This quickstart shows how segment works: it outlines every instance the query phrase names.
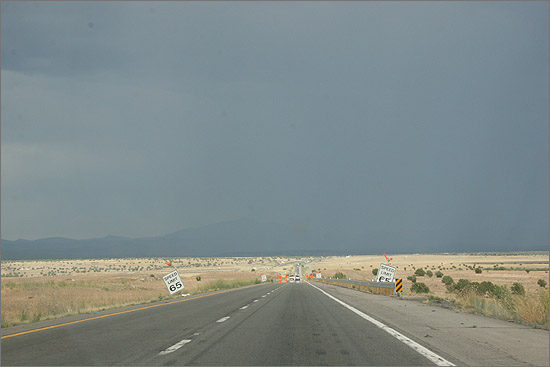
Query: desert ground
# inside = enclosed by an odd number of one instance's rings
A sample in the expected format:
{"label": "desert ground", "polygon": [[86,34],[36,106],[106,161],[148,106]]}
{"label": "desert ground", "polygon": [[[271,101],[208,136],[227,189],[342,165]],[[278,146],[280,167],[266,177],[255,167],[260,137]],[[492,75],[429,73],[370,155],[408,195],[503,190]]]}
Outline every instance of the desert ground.
{"label": "desert ground", "polygon": [[[549,273],[549,256],[547,252],[532,253],[486,254],[385,254],[393,260],[387,261],[383,255],[336,257],[325,258],[306,265],[322,273],[323,277],[334,277],[336,272],[341,272],[351,279],[369,281],[375,279],[372,269],[379,267],[381,263],[388,264],[397,268],[396,277],[403,278],[404,290],[404,295],[411,294],[410,290],[411,282],[406,278],[415,274],[416,269],[432,270],[433,276],[417,276],[417,282],[424,282],[430,289],[431,294],[440,297],[449,296],[445,286],[440,279],[435,276],[436,271],[440,271],[445,275],[451,276],[454,280],[465,279],[478,282],[489,281],[495,284],[511,286],[515,282],[521,283],[527,292],[533,292],[540,288],[537,283],[540,278],[548,283]],[[473,270],[473,266],[482,268],[482,273],[477,273]]]}
{"label": "desert ground", "polygon": [[[269,282],[280,274],[291,274],[296,263],[304,264],[303,273],[319,272],[326,278],[333,277],[339,271],[352,280],[371,280],[375,277],[371,271],[382,263],[390,264],[397,268],[397,276],[404,279],[404,297],[416,296],[410,290],[412,283],[406,279],[419,268],[432,271],[434,276],[417,276],[417,282],[423,282],[430,288],[430,295],[445,298],[451,298],[440,278],[435,277],[436,270],[450,276],[455,280],[464,279],[472,281],[490,281],[496,284],[509,286],[517,282],[522,283],[528,295],[536,292],[542,287],[538,284],[539,278],[548,282],[549,252],[534,252],[530,253],[484,254],[387,254],[389,261],[382,255],[286,257],[178,258],[46,260],[36,261],[1,261],[1,314],[3,327],[81,313],[87,313],[101,310],[177,297],[182,295],[170,296],[162,279],[164,275],[177,268],[185,286],[183,293],[194,294],[213,290],[253,284],[259,281],[261,274],[267,275]],[[475,273],[474,267],[482,268],[482,273]]]}

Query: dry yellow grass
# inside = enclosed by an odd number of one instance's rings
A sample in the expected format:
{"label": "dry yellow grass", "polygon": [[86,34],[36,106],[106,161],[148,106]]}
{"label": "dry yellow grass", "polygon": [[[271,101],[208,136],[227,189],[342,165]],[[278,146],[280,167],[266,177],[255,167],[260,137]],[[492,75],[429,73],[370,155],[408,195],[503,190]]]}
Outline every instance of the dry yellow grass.
{"label": "dry yellow grass", "polygon": [[5,326],[74,314],[85,313],[113,307],[119,307],[131,304],[147,302],[160,295],[160,290],[146,283],[142,285],[136,285],[134,280],[121,277],[107,279],[107,277],[98,277],[94,279],[77,279],[73,283],[72,279],[34,279],[30,278],[7,280],[2,280],[2,325]]}
{"label": "dry yellow grass", "polygon": [[531,294],[521,295],[508,295],[502,299],[498,299],[486,296],[481,296],[472,291],[466,293],[455,297],[456,302],[461,305],[464,311],[469,311],[479,313],[483,315],[496,317],[501,319],[525,322],[547,328],[549,324],[549,293],[547,289],[540,289]]}
{"label": "dry yellow grass", "polygon": [[217,288],[208,286],[211,282],[224,281],[219,286],[236,286],[254,282],[263,273],[273,278],[276,273],[267,269],[280,263],[289,262],[289,258],[278,257],[270,258],[182,258],[170,259],[174,267],[168,267],[162,259],[115,259],[40,261],[2,261],[1,304],[1,318],[3,327],[70,315],[120,307],[128,305],[151,302],[170,297],[161,277],[173,269],[177,269],[185,286],[183,293],[194,293]]}
{"label": "dry yellow grass", "polygon": [[[409,291],[413,283],[406,278],[415,274],[415,270],[421,268],[432,271],[433,276],[416,276],[417,282],[425,283],[430,289],[430,296],[454,301],[466,311],[478,312],[484,315],[536,324],[548,328],[549,295],[547,286],[543,289],[537,283],[540,278],[548,282],[548,264],[549,260],[548,253],[534,253],[532,254],[484,255],[451,254],[447,255],[440,254],[434,255],[392,255],[391,265],[397,267],[397,277],[403,278],[403,298],[414,297],[418,294]],[[379,267],[380,263],[388,263],[383,256],[350,256],[348,257],[331,257],[309,264],[311,270],[320,270],[324,277],[334,276],[335,272],[342,272],[349,278],[356,280],[371,280],[375,277],[371,270]],[[511,295],[505,301],[477,295],[473,293],[460,294],[450,293],[442,282],[442,278],[437,278],[435,272],[440,271],[445,275],[451,276],[456,282],[460,279],[464,279],[474,282],[491,282],[497,285],[511,287],[513,283],[521,283],[526,291],[526,296]],[[475,265],[483,268],[482,272],[478,274],[471,268]],[[495,266],[507,268],[507,270],[495,270]]]}
{"label": "dry yellow grass", "polygon": [[548,327],[549,323],[549,291],[540,289],[536,292],[526,297],[519,297],[517,304],[517,312],[520,319],[535,324],[540,324]]}
{"label": "dry yellow grass", "polygon": [[[179,296],[179,294],[170,296],[161,277],[144,277],[142,273],[132,275],[123,275],[79,276],[72,278],[59,277],[41,278],[25,278],[3,279],[1,289],[1,318],[3,327],[76,314],[87,313],[102,310],[155,301]],[[259,277],[253,272],[243,272],[221,273],[195,273],[181,276],[185,286],[183,293],[193,293],[210,290],[205,286],[214,281],[222,280],[228,283],[238,281],[251,283]],[[196,280],[197,275],[201,277],[201,281]]]}

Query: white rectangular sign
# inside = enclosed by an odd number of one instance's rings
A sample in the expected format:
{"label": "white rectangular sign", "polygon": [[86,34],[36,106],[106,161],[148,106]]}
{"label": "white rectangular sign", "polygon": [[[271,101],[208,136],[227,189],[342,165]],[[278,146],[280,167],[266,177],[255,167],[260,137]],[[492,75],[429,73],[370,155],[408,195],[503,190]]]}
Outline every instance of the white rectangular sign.
{"label": "white rectangular sign", "polygon": [[261,280],[262,282],[266,282],[267,280],[267,276],[265,275],[261,275]]}
{"label": "white rectangular sign", "polygon": [[396,270],[396,268],[385,264],[381,263],[377,273],[377,276],[376,281],[379,282],[393,282],[395,278]]}
{"label": "white rectangular sign", "polygon": [[175,293],[184,289],[184,286],[182,281],[176,269],[174,271],[162,277],[171,295]]}
{"label": "white rectangular sign", "polygon": [[321,279],[322,278],[322,274],[320,273],[316,273],[316,277],[317,279]]}

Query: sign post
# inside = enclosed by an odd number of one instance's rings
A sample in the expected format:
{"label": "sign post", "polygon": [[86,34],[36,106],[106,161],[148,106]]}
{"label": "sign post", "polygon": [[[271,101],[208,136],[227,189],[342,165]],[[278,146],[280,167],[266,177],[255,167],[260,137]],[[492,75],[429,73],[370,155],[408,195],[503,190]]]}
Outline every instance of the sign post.
{"label": "sign post", "polygon": [[184,286],[182,281],[176,269],[170,273],[162,277],[171,295],[180,291],[184,289]]}
{"label": "sign post", "polygon": [[393,282],[395,278],[396,270],[396,268],[383,263],[381,263],[377,273],[377,276],[376,281],[379,282]]}

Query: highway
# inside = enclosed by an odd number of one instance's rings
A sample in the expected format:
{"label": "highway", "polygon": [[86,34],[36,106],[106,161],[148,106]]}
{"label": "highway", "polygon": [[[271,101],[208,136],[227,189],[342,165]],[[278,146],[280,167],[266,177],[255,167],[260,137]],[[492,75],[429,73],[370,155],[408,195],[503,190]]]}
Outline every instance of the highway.
{"label": "highway", "polygon": [[392,336],[346,309],[309,284],[304,282],[295,284],[283,283],[268,284],[102,318],[2,339],[2,365],[431,365],[430,361]]}
{"label": "highway", "polygon": [[[465,365],[464,361],[429,345],[421,340],[380,323],[340,299],[350,291],[354,298],[374,296],[323,284],[302,282],[298,283],[270,283],[239,289],[139,306],[122,313],[106,311],[97,316],[92,315],[82,316],[71,324],[63,320],[54,320],[36,330],[29,326],[17,333],[15,328],[3,329],[1,361],[3,365],[221,365],[423,365]],[[366,304],[373,308],[376,300],[388,300],[379,296]]]}

